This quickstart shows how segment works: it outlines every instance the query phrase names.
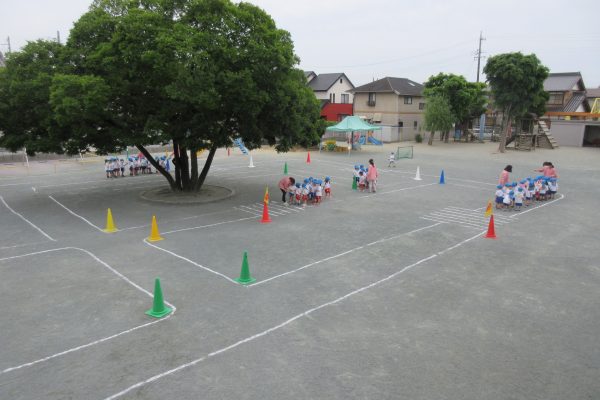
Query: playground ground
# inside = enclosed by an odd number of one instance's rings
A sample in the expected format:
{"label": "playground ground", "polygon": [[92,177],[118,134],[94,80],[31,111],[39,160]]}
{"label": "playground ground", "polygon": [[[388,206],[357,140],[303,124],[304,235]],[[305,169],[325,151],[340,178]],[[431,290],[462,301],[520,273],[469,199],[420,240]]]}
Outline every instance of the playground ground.
{"label": "playground ground", "polygon": [[[217,154],[207,183],[235,189],[235,195],[222,201],[198,205],[168,205],[142,200],[140,193],[167,184],[159,174],[106,180],[101,161],[51,162],[33,165],[0,165],[0,327],[0,399],[595,399],[600,398],[600,260],[597,211],[600,194],[599,149],[567,148],[496,154],[494,144],[415,144],[414,158],[399,160],[396,168],[387,168],[387,156],[394,146],[368,147],[351,155],[311,152],[311,164],[306,164],[306,153],[277,154],[266,149],[253,152],[254,168],[248,168],[248,157],[235,150],[229,158],[223,149]],[[554,162],[561,176],[557,199],[536,204],[519,212],[495,211],[497,240],[483,238],[488,222],[483,213],[503,166],[513,164],[513,178],[530,176],[546,160]],[[333,198],[318,206],[283,208],[277,186],[286,161],[291,177],[333,177]],[[351,169],[355,163],[365,164],[373,157],[381,172],[376,195],[351,190]],[[151,306],[154,281],[160,276],[165,300],[177,310],[158,321],[144,314]],[[244,250],[248,252],[250,271],[257,282],[247,286],[237,285]],[[265,185],[270,188],[272,224],[259,224]],[[147,243],[152,215],[156,215],[163,241]],[[109,206],[119,231],[111,234],[102,232]],[[445,185],[438,184],[441,170],[445,171]],[[418,165],[423,180],[413,180]]]}

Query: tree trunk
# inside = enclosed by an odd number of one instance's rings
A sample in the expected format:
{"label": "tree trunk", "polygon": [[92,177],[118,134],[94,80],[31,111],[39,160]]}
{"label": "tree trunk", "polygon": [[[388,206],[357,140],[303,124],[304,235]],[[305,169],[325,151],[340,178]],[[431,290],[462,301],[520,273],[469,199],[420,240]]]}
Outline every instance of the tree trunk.
{"label": "tree trunk", "polygon": [[145,147],[141,145],[135,145],[139,150],[146,158],[156,169],[159,172],[167,179],[172,190],[177,190],[178,188],[176,182],[170,174],[162,167],[160,165],[151,155]]}
{"label": "tree trunk", "polygon": [[173,140],[173,164],[175,168],[175,173],[176,189],[173,190],[180,190],[182,189],[181,178],[181,174],[179,164],[180,166],[179,157],[179,153],[178,144],[176,140]]}
{"label": "tree trunk", "polygon": [[191,178],[192,185],[195,185],[195,181],[196,183],[198,179],[198,164],[197,149],[195,148],[191,148],[190,151],[191,176]]}
{"label": "tree trunk", "polygon": [[200,189],[203,185],[210,168],[215,154],[217,149],[217,145],[213,144],[213,145],[210,150],[206,161],[199,177],[195,182],[195,190],[199,191]]}
{"label": "tree trunk", "polygon": [[445,130],[445,133],[444,142],[447,143],[449,142],[449,132],[451,132],[447,130],[446,132]]}
{"label": "tree trunk", "polygon": [[179,163],[181,178],[181,187],[183,191],[191,191],[192,187],[190,179],[189,162],[189,158],[187,154],[187,148],[179,146]]}
{"label": "tree trunk", "polygon": [[510,123],[509,125],[510,119],[511,105],[509,105],[505,111],[505,125],[501,132],[501,134],[499,140],[499,152],[503,153],[505,152],[508,129],[510,129]]}
{"label": "tree trunk", "polygon": [[432,145],[433,143],[435,131],[431,131],[429,136],[428,145]]}

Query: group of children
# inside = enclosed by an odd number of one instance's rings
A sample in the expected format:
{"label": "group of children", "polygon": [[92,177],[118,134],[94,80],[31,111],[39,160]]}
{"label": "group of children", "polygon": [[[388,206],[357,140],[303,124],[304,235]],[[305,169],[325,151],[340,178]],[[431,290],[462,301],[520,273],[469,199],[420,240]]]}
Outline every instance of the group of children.
{"label": "group of children", "polygon": [[558,190],[558,182],[557,178],[544,176],[539,175],[534,178],[529,177],[521,180],[519,183],[515,182],[497,185],[495,196],[496,209],[503,209],[506,211],[512,209],[519,212],[523,205],[528,206],[535,201],[544,201],[554,198]]}
{"label": "group of children", "polygon": [[[111,158],[105,160],[105,172],[107,178],[124,177],[126,166],[129,166],[129,176],[135,176],[141,174],[151,174],[153,173],[150,162],[144,157],[135,157],[131,156],[126,162],[123,158],[119,159],[115,157]],[[155,160],[162,167],[168,170],[168,159],[164,156],[160,157],[156,157]]]}
{"label": "group of children", "polygon": [[354,165],[353,177],[356,182],[359,191],[363,192],[369,189],[369,183],[367,179],[367,176],[369,168],[359,164]]}
{"label": "group of children", "polygon": [[293,185],[289,186],[288,191],[289,197],[287,202],[291,205],[305,206],[308,204],[320,204],[324,194],[326,198],[331,196],[331,178],[327,176],[322,180],[311,177],[304,179],[302,184],[298,182]]}

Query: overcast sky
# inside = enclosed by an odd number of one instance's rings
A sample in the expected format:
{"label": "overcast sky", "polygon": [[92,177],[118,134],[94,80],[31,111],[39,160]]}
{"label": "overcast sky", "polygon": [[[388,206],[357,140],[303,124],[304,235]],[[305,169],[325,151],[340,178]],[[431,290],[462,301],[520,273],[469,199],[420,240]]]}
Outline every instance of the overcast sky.
{"label": "overcast sky", "polygon": [[[482,48],[485,56],[507,52],[520,51],[526,54],[533,53],[553,72],[581,71],[587,88],[600,87],[600,13],[597,0],[544,1],[534,0],[471,1],[464,0],[249,0],[269,12],[279,27],[290,32],[294,41],[296,53],[301,59],[300,68],[320,73],[344,72],[356,86],[387,76],[408,78],[421,83],[439,72],[462,74],[469,80],[475,80],[477,68],[474,58],[480,31],[485,39]],[[72,25],[88,8],[91,0],[0,0],[0,51],[7,52],[6,37],[10,36],[13,50],[19,49],[29,40],[56,37],[56,31],[60,31],[61,40],[65,40]]]}

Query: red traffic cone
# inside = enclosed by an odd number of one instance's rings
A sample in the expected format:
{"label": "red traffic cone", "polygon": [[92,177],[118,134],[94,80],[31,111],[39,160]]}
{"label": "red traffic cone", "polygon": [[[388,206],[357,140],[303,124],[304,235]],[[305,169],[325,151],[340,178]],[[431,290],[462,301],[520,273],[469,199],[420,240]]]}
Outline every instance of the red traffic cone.
{"label": "red traffic cone", "polygon": [[306,163],[309,164],[311,163],[310,152],[308,152],[307,157]]}
{"label": "red traffic cone", "polygon": [[496,239],[494,224],[494,217],[492,214],[489,221],[487,233],[486,232],[485,238]]}
{"label": "red traffic cone", "polygon": [[262,218],[260,222],[264,224],[264,223],[268,223],[272,222],[269,215],[268,206],[267,202],[263,202],[263,213]]}

